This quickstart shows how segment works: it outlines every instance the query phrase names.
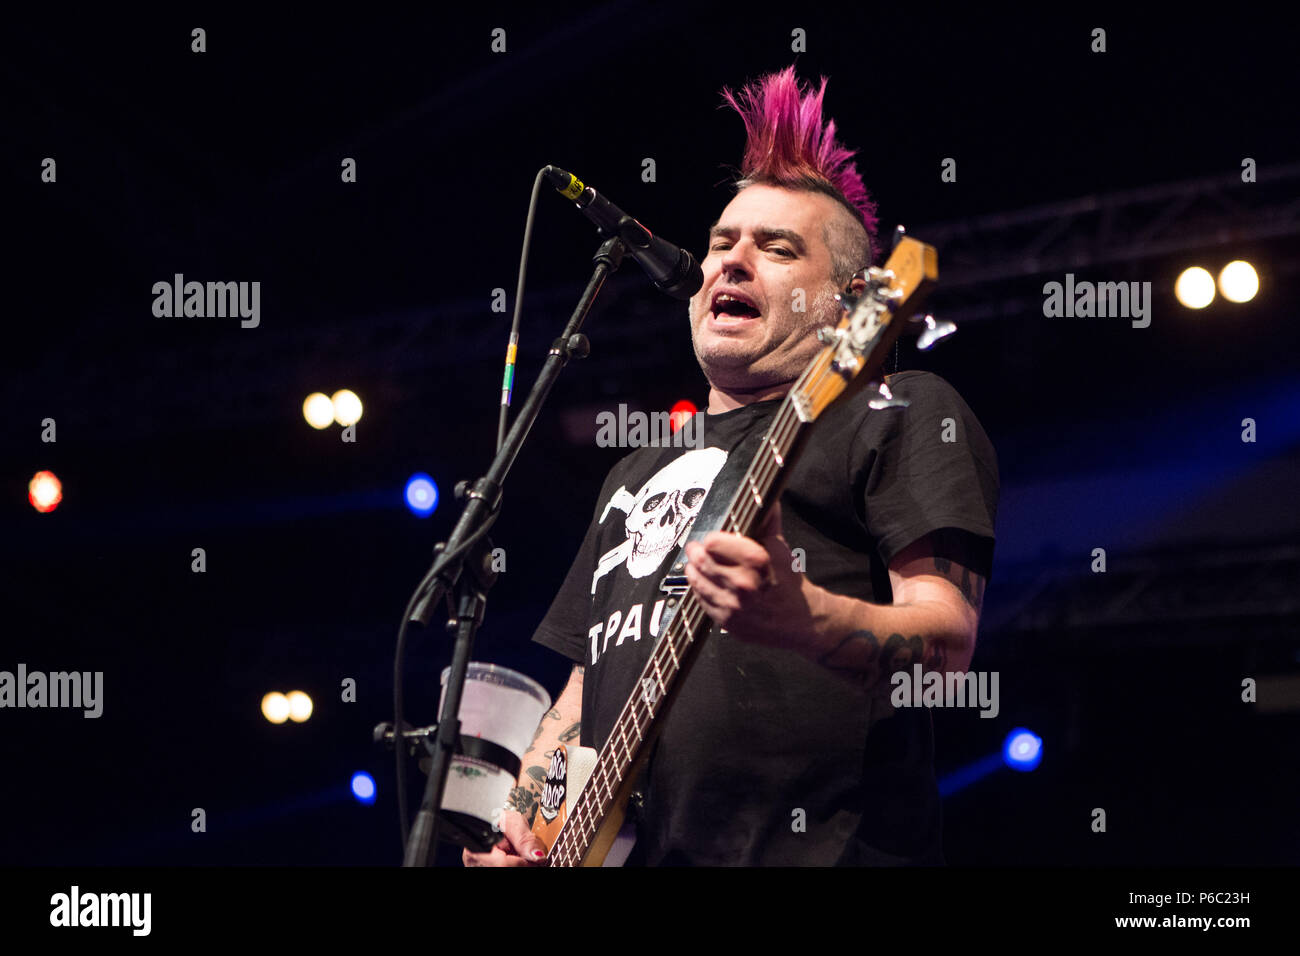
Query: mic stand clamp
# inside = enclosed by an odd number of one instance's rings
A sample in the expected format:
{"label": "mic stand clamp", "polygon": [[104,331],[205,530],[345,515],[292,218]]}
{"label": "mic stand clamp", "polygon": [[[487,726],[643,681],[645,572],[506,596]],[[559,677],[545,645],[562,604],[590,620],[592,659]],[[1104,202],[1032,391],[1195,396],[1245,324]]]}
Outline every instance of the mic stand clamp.
{"label": "mic stand clamp", "polygon": [[[420,751],[432,752],[434,739],[437,729],[437,724],[424,727],[416,727],[403,730],[400,735],[408,757],[413,757]],[[392,722],[383,722],[375,726],[373,733],[373,740],[376,745],[381,746],[390,752],[396,745]]]}

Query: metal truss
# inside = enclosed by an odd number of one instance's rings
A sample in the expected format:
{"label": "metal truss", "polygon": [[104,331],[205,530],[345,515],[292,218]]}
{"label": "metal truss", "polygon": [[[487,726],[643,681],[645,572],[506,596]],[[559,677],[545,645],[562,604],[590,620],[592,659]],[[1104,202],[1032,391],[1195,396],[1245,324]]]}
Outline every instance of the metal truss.
{"label": "metal truss", "polygon": [[[1300,236],[1300,162],[1276,167],[1259,166],[1256,183],[1245,183],[1237,173],[1094,195],[1015,211],[908,228],[913,234],[939,249],[940,279],[937,295],[944,318],[960,323],[1006,317],[1041,308],[1041,295],[990,295],[990,286],[1047,275],[1060,275],[1119,264],[1131,265],[1182,253],[1203,253],[1208,249]],[[1298,267],[1291,257],[1270,264],[1276,272],[1291,272]]]}
{"label": "metal truss", "polygon": [[[287,316],[258,328],[167,341],[157,338],[122,348],[121,330],[140,322],[107,315],[85,321],[76,340],[62,342],[32,369],[33,379],[62,382],[64,413],[86,429],[112,429],[117,437],[216,427],[239,427],[266,421],[267,409],[283,405],[286,368],[310,369],[325,390],[363,379],[383,381],[386,400],[398,401],[483,381],[490,390],[491,366],[503,360],[510,315],[489,311],[489,289],[480,300],[437,303],[402,311],[388,310],[326,321],[318,316]],[[1094,195],[1022,210],[908,228],[911,233],[940,249],[940,282],[933,304],[940,317],[960,323],[1010,317],[1041,309],[1041,295],[1026,289],[1024,279],[1121,263],[1139,263],[1169,254],[1300,236],[1300,165],[1260,166],[1256,183],[1245,183],[1235,174]],[[594,353],[585,363],[602,378],[639,376],[680,358],[685,306],[665,300],[630,266],[609,283],[591,318]],[[558,286],[528,291],[520,371],[526,383],[577,298],[577,288]],[[130,386],[161,386],[171,398],[163,407],[154,402],[129,421],[112,418],[98,396]],[[230,389],[218,397],[195,381],[193,369],[218,368]],[[0,395],[12,407],[22,383],[0,381]],[[1281,257],[1270,266],[1279,273],[1300,268],[1300,257]]]}

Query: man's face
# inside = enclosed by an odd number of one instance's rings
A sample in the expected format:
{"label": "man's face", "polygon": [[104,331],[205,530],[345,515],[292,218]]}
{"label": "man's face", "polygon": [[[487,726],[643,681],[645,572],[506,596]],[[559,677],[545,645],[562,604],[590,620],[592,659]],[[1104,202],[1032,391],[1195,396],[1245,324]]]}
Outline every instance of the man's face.
{"label": "man's face", "polygon": [[[821,348],[814,335],[818,327],[839,322],[830,254],[823,235],[823,225],[840,212],[838,202],[823,194],[755,184],[744,189],[729,203],[711,232],[708,253],[702,263],[704,285],[688,304],[694,353],[713,388],[752,389],[794,380]],[[742,301],[727,301],[727,292]]]}

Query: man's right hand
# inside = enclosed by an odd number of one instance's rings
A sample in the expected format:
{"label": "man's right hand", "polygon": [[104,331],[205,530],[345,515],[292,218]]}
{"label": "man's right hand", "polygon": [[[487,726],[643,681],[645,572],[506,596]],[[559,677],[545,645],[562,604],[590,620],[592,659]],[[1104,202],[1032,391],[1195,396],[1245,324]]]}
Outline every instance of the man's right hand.
{"label": "man's right hand", "polygon": [[533,834],[524,816],[516,810],[504,810],[499,819],[502,838],[488,853],[474,853],[467,849],[463,851],[462,859],[465,866],[536,866],[544,863],[545,847],[541,840]]}

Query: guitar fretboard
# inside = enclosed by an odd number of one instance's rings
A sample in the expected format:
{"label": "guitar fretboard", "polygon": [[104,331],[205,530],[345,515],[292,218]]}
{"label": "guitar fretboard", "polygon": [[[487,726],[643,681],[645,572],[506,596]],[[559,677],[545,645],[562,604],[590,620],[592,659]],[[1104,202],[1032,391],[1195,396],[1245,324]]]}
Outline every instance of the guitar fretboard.
{"label": "guitar fretboard", "polygon": [[[592,774],[568,818],[548,857],[551,866],[579,866],[631,769],[656,717],[667,705],[679,677],[689,663],[700,635],[708,631],[709,617],[692,590],[667,598],[660,636],[638,680],[637,686],[612,728]],[[809,424],[800,416],[795,400],[805,379],[817,369],[809,369],[781,403],[721,522],[721,529],[747,535],[757,522],[778,483],[790,453]]]}

